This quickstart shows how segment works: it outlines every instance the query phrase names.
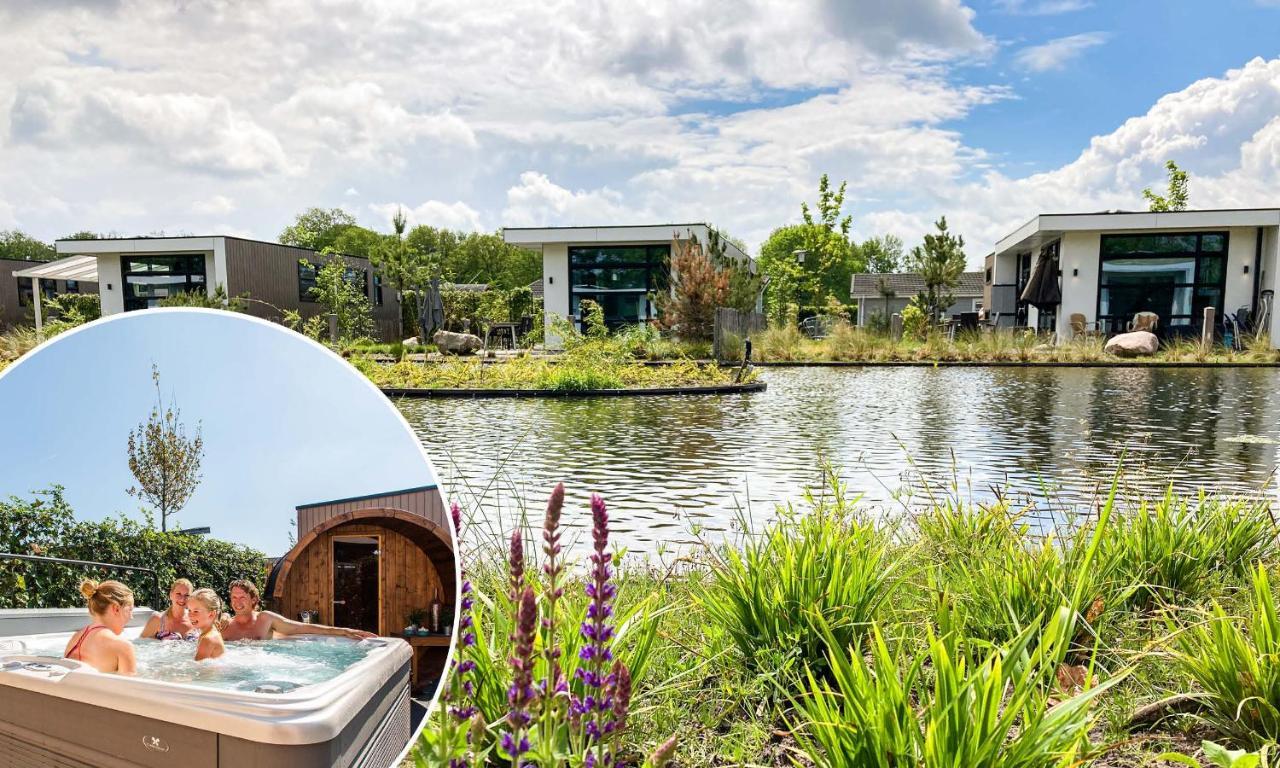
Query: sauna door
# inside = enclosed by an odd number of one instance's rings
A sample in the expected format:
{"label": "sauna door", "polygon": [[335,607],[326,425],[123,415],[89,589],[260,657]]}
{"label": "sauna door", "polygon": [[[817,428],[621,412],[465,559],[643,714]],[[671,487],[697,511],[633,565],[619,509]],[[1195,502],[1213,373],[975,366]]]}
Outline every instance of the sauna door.
{"label": "sauna door", "polygon": [[332,540],[333,552],[332,592],[333,596],[333,624],[337,626],[364,630],[375,633],[380,633],[379,621],[380,611],[379,590],[380,570],[380,542],[377,536],[353,537],[336,537]]}

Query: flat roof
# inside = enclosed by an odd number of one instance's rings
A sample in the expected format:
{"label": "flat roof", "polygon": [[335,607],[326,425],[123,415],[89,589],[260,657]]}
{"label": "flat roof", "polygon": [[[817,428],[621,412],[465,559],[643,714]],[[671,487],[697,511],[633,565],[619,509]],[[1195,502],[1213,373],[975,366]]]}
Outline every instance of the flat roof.
{"label": "flat roof", "polygon": [[995,254],[1042,245],[1070,231],[1109,231],[1212,228],[1262,226],[1280,226],[1280,208],[1226,208],[1158,212],[1144,211],[1116,211],[1039,214],[995,244]]}
{"label": "flat roof", "polygon": [[[318,250],[306,247],[231,235],[181,235],[158,237],[144,236],[101,238],[62,238],[54,241],[58,253],[81,253],[85,254],[129,252],[152,252],[169,250],[184,251],[213,251],[213,242],[218,239],[239,241],[299,250],[320,254]],[[334,251],[333,255],[368,261],[368,257]],[[195,241],[175,245],[175,241]],[[68,246],[64,248],[64,244],[82,244],[78,246]]]}
{"label": "flat roof", "polygon": [[[701,228],[710,231],[719,231],[704,222],[686,223],[625,225],[529,227],[503,227],[501,231],[506,243],[531,248],[539,248],[548,243],[578,244],[607,243],[623,244],[632,243],[656,243],[669,242],[675,230],[684,229],[687,236],[693,228]],[[736,245],[724,238],[725,248],[737,259],[751,260],[748,254]]]}

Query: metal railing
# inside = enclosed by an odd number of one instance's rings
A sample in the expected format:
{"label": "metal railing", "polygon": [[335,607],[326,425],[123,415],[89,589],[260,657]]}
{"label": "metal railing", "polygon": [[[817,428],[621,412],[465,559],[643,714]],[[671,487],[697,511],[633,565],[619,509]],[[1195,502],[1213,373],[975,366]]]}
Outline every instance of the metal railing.
{"label": "metal railing", "polygon": [[0,552],[0,560],[14,560],[67,565],[71,565],[113,569],[126,572],[147,573],[151,574],[151,580],[155,591],[153,596],[158,606],[163,604],[164,593],[162,593],[159,572],[152,568],[64,558]]}

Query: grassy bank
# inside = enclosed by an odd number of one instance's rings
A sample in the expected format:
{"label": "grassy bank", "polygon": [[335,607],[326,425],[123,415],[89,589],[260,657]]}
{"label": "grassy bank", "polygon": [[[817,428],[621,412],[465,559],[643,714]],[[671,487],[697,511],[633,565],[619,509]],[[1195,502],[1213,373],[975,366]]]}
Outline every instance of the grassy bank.
{"label": "grassy bank", "polygon": [[[528,355],[486,364],[478,359],[453,359],[442,362],[423,363],[404,361],[392,364],[381,364],[365,358],[351,358],[351,362],[379,387],[388,388],[461,389],[502,389],[576,391],[580,390],[708,386],[734,383],[736,369],[685,361],[659,366],[650,366],[637,361],[604,359],[591,362],[572,360],[550,360]],[[744,381],[755,379],[749,375]]]}
{"label": "grassy bank", "polygon": [[[707,547],[668,566],[632,565],[614,557],[616,597],[607,614],[617,623],[611,656],[630,669],[626,711],[611,753],[635,766],[675,735],[674,765],[827,766],[1133,766],[1160,765],[1159,755],[1178,750],[1204,762],[1201,739],[1253,750],[1280,739],[1280,625],[1268,583],[1277,563],[1276,528],[1266,505],[1243,501],[1172,497],[1123,503],[1100,497],[1097,512],[1079,525],[1043,537],[1031,527],[1025,509],[945,501],[909,517],[889,521],[869,518],[834,480],[734,547]],[[520,658],[521,609],[530,629],[532,695],[523,706],[539,721],[564,727],[526,731],[532,755],[549,739],[559,745],[532,762],[538,765],[575,765],[572,718],[557,709],[560,696],[541,696],[549,658],[578,659],[589,578],[579,570],[549,587],[537,577],[548,561],[529,555],[521,578],[533,585],[524,601],[513,600],[513,570],[501,542],[464,552],[474,604],[475,642],[465,646],[447,708],[471,716],[457,736],[459,719],[436,714],[419,744],[418,765],[435,765],[447,733],[471,744],[470,765],[505,765],[501,745],[511,728],[512,659]],[[535,531],[520,540],[531,553],[546,537]],[[571,674],[564,699],[573,702],[582,690]],[[560,634],[548,635],[546,620],[557,615]],[[564,593],[552,607],[547,595]]]}
{"label": "grassy bank", "polygon": [[[993,333],[961,332],[951,341],[938,332],[921,339],[906,338],[896,341],[888,336],[845,324],[837,324],[825,339],[809,339],[795,327],[773,327],[753,337],[753,360],[765,362],[1006,362],[1067,362],[1071,363],[1114,362],[1124,359],[1104,352],[1102,339],[1079,339],[1055,345],[1045,338],[1032,334],[1003,331]],[[1280,363],[1280,351],[1272,349],[1269,337],[1251,338],[1245,350],[1232,350],[1218,345],[1206,347],[1193,340],[1165,341],[1154,356],[1137,358],[1137,362],[1184,363]]]}

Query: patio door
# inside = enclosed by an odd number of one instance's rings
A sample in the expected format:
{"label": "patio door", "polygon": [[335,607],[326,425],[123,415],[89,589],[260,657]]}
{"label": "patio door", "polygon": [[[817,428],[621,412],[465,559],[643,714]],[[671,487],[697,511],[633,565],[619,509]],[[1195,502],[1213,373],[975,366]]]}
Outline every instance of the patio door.
{"label": "patio door", "polygon": [[345,536],[332,538],[332,571],[333,625],[380,633],[379,619],[381,614],[380,597],[380,538],[376,536]]}

